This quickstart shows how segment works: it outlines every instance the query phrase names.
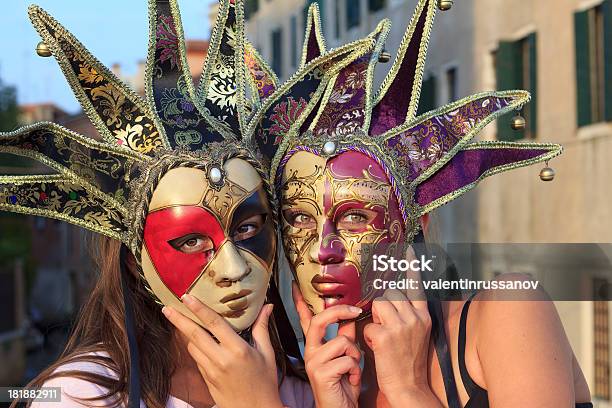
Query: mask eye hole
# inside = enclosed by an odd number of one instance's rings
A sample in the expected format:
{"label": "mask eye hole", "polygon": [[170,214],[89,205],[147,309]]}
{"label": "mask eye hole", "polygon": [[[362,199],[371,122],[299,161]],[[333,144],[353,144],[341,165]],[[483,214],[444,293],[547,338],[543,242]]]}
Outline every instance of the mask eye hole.
{"label": "mask eye hole", "polygon": [[167,241],[176,250],[188,254],[204,253],[209,257],[214,254],[214,245],[210,237],[201,234],[193,233]]}
{"label": "mask eye hole", "polygon": [[374,211],[362,209],[352,209],[354,210],[349,210],[342,214],[338,217],[337,226],[338,230],[355,231],[360,231],[366,228],[369,224],[373,222],[376,217],[376,213]]}
{"label": "mask eye hole", "polygon": [[315,229],[317,225],[314,217],[306,211],[290,209],[283,212],[283,216],[288,224],[296,228],[303,229]]}
{"label": "mask eye hole", "polygon": [[248,218],[242,221],[234,230],[232,234],[232,238],[234,242],[239,242],[251,238],[259,233],[265,223],[267,216],[266,214],[260,214]]}

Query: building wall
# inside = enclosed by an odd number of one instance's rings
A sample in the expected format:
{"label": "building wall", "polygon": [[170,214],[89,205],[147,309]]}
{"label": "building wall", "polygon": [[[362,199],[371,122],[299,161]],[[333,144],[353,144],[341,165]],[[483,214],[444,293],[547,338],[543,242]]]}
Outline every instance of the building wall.
{"label": "building wall", "polygon": [[[538,132],[537,141],[562,143],[565,150],[563,155],[551,162],[558,175],[554,183],[542,183],[538,178],[538,168],[529,168],[499,176],[497,183],[484,183],[480,190],[481,202],[491,210],[482,212],[479,225],[481,241],[527,242],[612,242],[612,212],[609,207],[612,200],[612,184],[609,179],[612,169],[612,123],[602,123],[578,129],[576,109],[576,70],[574,38],[574,12],[597,3],[578,0],[558,2],[552,8],[549,3],[515,0],[477,0],[475,70],[479,75],[475,84],[480,87],[491,88],[491,69],[490,54],[500,39],[518,38],[534,30],[538,33]],[[505,228],[511,224],[515,228]]]}
{"label": "building wall", "polygon": [[[612,169],[612,123],[603,123],[577,128],[576,58],[575,53],[574,12],[602,3],[598,1],[566,0],[553,3],[524,0],[474,0],[475,17],[474,56],[475,87],[482,89],[495,87],[495,79],[491,55],[500,40],[518,39],[533,31],[537,32],[537,98],[537,112],[538,118],[537,141],[562,143],[565,149],[563,155],[549,163],[557,172],[557,179],[551,183],[540,182],[538,175],[539,167],[531,167],[496,176],[495,182],[484,182],[479,189],[479,201],[478,234],[480,242],[545,242],[556,243],[611,242],[612,238],[612,184],[609,179]],[[557,302],[557,306],[572,346],[593,391],[594,377],[594,357],[593,302]],[[493,128],[484,137],[491,139],[496,135]],[[599,406],[609,406],[601,401]]]}

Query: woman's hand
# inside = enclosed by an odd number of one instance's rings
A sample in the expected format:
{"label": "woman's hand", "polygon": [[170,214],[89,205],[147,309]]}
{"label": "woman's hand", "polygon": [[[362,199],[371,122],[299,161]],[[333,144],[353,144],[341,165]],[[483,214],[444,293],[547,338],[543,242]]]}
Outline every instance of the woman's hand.
{"label": "woman's hand", "polygon": [[[431,326],[431,320],[424,294],[420,289],[409,292],[407,297],[402,291],[388,289],[383,296],[375,299],[372,305],[372,323],[365,326],[363,335],[366,343],[374,353],[377,379],[379,388],[393,407],[400,407],[415,403],[421,406],[440,406],[432,392],[428,383],[428,360]],[[415,259],[414,252],[411,248],[407,253],[407,260]],[[418,274],[410,278],[417,278],[420,285]],[[413,298],[412,302],[409,297]]]}
{"label": "woman's hand", "polygon": [[327,342],[323,341],[327,326],[342,320],[354,319],[361,313],[361,309],[355,307],[343,305],[335,306],[325,310],[314,317],[304,300],[297,284],[293,282],[292,292],[301,325],[305,335],[305,350],[304,357],[306,369],[314,395],[317,407],[326,408],[357,408],[361,382],[361,369],[359,365],[361,357],[361,353],[355,342],[355,323],[341,324],[337,337]]}
{"label": "woman's hand", "polygon": [[252,329],[252,336],[256,347],[251,346],[241,338],[221,316],[192,296],[186,294],[183,298],[184,303],[202,323],[205,330],[190,319],[170,307],[164,307],[163,312],[168,319],[187,339],[187,349],[197,365],[217,406],[221,408],[232,407],[282,407],[279,395],[275,354],[269,337],[268,322],[273,309],[271,304],[263,307]]}

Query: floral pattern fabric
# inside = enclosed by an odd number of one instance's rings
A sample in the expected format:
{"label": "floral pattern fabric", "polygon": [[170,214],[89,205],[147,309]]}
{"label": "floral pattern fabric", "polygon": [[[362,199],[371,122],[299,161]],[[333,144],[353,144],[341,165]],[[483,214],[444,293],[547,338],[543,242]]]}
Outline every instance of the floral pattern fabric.
{"label": "floral pattern fabric", "polygon": [[200,112],[192,98],[189,87],[192,80],[189,69],[183,66],[183,59],[181,55],[181,47],[176,24],[169,3],[157,2],[157,20],[155,32],[155,53],[152,77],[154,98],[157,112],[171,147],[185,147],[191,150],[199,150],[205,143],[222,141],[223,137]]}
{"label": "floral pattern fabric", "polygon": [[410,182],[414,180],[421,174],[438,161],[453,148],[467,135],[483,121],[512,102],[513,98],[504,98],[488,96],[464,104],[455,109],[434,116],[409,129],[387,139],[385,143],[387,148],[395,152],[399,161],[398,165],[408,170]]}
{"label": "floral pattern fabric", "polygon": [[366,54],[342,70],[338,76],[330,96],[320,117],[314,130],[315,136],[340,136],[353,134],[363,126],[365,118],[366,98],[366,81],[369,62],[371,54]]}

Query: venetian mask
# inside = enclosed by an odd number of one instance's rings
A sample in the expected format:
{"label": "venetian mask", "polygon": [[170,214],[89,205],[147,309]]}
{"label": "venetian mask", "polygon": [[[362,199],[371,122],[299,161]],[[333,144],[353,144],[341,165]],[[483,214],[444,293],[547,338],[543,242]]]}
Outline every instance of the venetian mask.
{"label": "venetian mask", "polygon": [[385,172],[373,159],[359,152],[347,151],[328,159],[305,151],[299,151],[289,159],[282,173],[281,188],[283,241],[285,250],[304,298],[315,314],[336,304],[354,305],[369,311],[373,299],[383,292],[374,288],[373,281],[378,278],[394,280],[394,276],[384,276],[372,269],[372,255],[395,254],[405,238],[404,227],[398,203]]}
{"label": "venetian mask", "polygon": [[224,165],[225,179],[221,188],[215,188],[203,170],[185,167],[170,170],[161,179],[152,196],[145,223],[142,251],[142,268],[148,284],[163,304],[170,305],[196,320],[179,299],[186,293],[191,294],[220,314],[238,331],[248,328],[255,320],[263,304],[275,257],[275,229],[266,193],[260,176],[250,164],[240,159],[231,159]]}

